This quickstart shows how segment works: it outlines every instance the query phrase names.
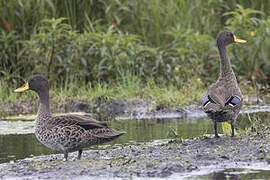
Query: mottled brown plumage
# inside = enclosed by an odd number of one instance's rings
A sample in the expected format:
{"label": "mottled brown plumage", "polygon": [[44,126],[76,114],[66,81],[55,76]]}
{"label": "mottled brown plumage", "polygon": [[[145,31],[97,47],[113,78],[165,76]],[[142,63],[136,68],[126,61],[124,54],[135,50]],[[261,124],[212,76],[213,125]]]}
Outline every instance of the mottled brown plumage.
{"label": "mottled brown plumage", "polygon": [[110,141],[124,134],[124,131],[118,131],[108,127],[107,123],[94,120],[94,119],[89,116],[77,115],[73,115],[53,116],[50,111],[49,102],[49,86],[48,82],[46,78],[40,75],[34,75],[27,80],[26,84],[22,87],[15,90],[15,92],[22,92],[27,90],[31,90],[36,91],[40,99],[40,103],[36,120],[35,127],[35,134],[37,138],[41,143],[50,148],[57,151],[63,152],[65,160],[67,160],[68,154],[69,152],[78,151],[78,159],[82,158],[81,157],[82,149],[91,145],[98,144]]}
{"label": "mottled brown plumage", "polygon": [[220,74],[218,79],[216,83],[212,84],[208,89],[202,101],[202,107],[204,111],[213,122],[214,124],[215,136],[218,137],[217,128],[216,122],[231,121],[232,135],[234,137],[234,122],[238,115],[242,106],[243,97],[239,87],[238,86],[236,78],[234,73],[231,67],[230,60],[227,54],[226,50],[226,46],[232,43],[243,43],[247,42],[236,38],[231,31],[225,30],[218,34],[217,39],[217,45],[219,53],[221,59],[220,66]]}

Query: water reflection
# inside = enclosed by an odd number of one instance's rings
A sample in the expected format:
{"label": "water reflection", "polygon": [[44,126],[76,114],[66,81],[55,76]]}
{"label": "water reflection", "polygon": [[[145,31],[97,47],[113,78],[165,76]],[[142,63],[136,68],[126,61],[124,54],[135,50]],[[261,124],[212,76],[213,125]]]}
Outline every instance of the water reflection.
{"label": "water reflection", "polygon": [[10,135],[0,135],[0,163],[12,160],[20,159],[37,155],[48,154],[52,153],[53,151],[45,147],[41,144],[39,143],[34,134],[28,134],[16,135],[12,134]]}
{"label": "water reflection", "polygon": [[214,180],[251,180],[249,179],[258,180],[264,180],[262,179],[268,180],[270,176],[270,171],[264,170],[249,169],[231,168],[233,169],[228,169],[217,172],[214,172],[210,174],[204,175],[194,176],[187,179],[207,180],[209,179]]}
{"label": "water reflection", "polygon": [[31,121],[27,120],[12,120],[8,121],[4,120],[0,120],[0,135],[15,134],[25,134],[34,133],[34,122],[32,119]]}

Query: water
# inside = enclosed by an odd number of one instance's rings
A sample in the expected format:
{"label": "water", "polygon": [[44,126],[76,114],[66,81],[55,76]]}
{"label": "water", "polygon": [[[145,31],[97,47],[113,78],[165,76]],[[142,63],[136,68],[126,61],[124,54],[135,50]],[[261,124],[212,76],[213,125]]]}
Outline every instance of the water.
{"label": "water", "polygon": [[256,180],[268,180],[270,176],[270,171],[268,170],[259,169],[253,168],[252,169],[248,168],[229,168],[231,169],[222,170],[210,173],[208,173],[201,175],[188,175],[184,177],[183,178],[183,179],[188,180],[194,180],[192,179],[201,180],[210,180],[208,179],[217,180],[246,180],[244,179],[251,180],[249,179]]}
{"label": "water", "polygon": [[[201,136],[208,134],[213,134],[213,126],[211,121],[207,118],[184,118],[180,119],[157,119],[135,120],[117,120],[111,121],[111,127],[128,132],[125,135],[103,146],[93,146],[88,149],[102,149],[115,144],[130,144],[140,142],[149,142],[161,139],[183,138],[183,139]],[[0,163],[7,162],[34,156],[58,153],[42,145],[36,138],[34,134],[34,121],[8,120],[2,121],[0,123]],[[270,170],[256,170],[244,168],[242,169],[228,169],[209,173],[205,173],[202,175],[196,175],[196,179],[218,179],[214,177],[219,177],[222,179],[238,177],[245,179],[245,177],[252,177],[252,179],[268,179],[265,177],[270,177]],[[250,121],[248,119],[252,118],[262,122],[262,126],[269,125],[269,114],[267,113],[251,114],[250,116],[246,114],[241,114],[238,119],[238,123],[236,125],[238,132],[253,128],[262,128],[256,126]],[[222,131],[221,123],[218,123],[218,133],[227,133]],[[193,179],[192,175],[191,177],[187,177],[187,179]]]}
{"label": "water", "polygon": [[[209,119],[151,119],[147,120],[139,120],[117,121],[111,121],[111,127],[119,130],[123,130],[128,133],[106,144],[112,145],[115,144],[127,144],[139,142],[149,142],[154,140],[161,139],[175,138],[176,135],[183,138],[188,138],[200,136],[200,135],[213,133],[212,124]],[[34,121],[0,121],[0,163],[9,161],[33,156],[54,153],[58,153],[49,149],[44,146],[38,141],[33,133],[34,131]],[[89,149],[96,149],[101,147],[93,146]]]}

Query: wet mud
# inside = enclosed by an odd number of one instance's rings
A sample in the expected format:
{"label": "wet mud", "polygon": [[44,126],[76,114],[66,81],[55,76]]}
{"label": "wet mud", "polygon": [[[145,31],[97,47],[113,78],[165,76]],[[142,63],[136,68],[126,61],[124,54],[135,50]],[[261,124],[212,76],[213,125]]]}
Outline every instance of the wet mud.
{"label": "wet mud", "polygon": [[199,171],[207,169],[208,172],[212,172],[218,169],[253,167],[270,170],[270,134],[254,134],[252,135],[243,135],[235,137],[223,136],[219,138],[209,137],[204,137],[186,140],[169,140],[157,141],[150,143],[144,143],[124,146],[116,145],[111,149],[101,150],[88,150],[83,152],[82,160],[71,160],[77,156],[77,153],[71,153],[68,161],[64,162],[62,154],[57,154],[24,159],[13,162],[0,164],[0,179],[10,179],[14,178],[23,179],[53,179],[56,177],[60,179],[84,179],[105,178],[152,178],[167,178],[184,177],[185,174]]}

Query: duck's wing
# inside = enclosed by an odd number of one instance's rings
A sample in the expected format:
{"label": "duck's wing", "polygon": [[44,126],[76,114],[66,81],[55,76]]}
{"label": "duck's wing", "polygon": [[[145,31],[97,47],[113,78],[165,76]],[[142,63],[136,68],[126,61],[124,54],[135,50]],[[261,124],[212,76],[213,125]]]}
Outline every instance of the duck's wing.
{"label": "duck's wing", "polygon": [[52,122],[53,120],[52,124],[57,125],[61,125],[65,126],[72,125],[76,125],[80,126],[85,129],[87,130],[92,129],[103,128],[107,128],[109,123],[105,122],[98,121],[94,119],[90,116],[80,115],[64,115],[62,116],[54,116]]}
{"label": "duck's wing", "polygon": [[222,91],[222,87],[216,86],[218,85],[212,84],[208,89],[205,95],[202,100],[202,106],[204,111],[207,112],[218,111],[224,104],[224,99],[221,93],[220,92]]}
{"label": "duck's wing", "polygon": [[234,106],[240,105],[243,100],[240,96],[236,95],[233,95],[226,101],[225,106],[236,107]]}
{"label": "duck's wing", "polygon": [[202,106],[204,111],[207,112],[216,112],[221,110],[230,109],[241,104],[242,100],[243,100],[242,97],[241,93],[237,91],[235,92],[230,89],[229,89],[224,86],[220,86],[212,85],[214,86],[210,86],[205,95],[202,101]]}

